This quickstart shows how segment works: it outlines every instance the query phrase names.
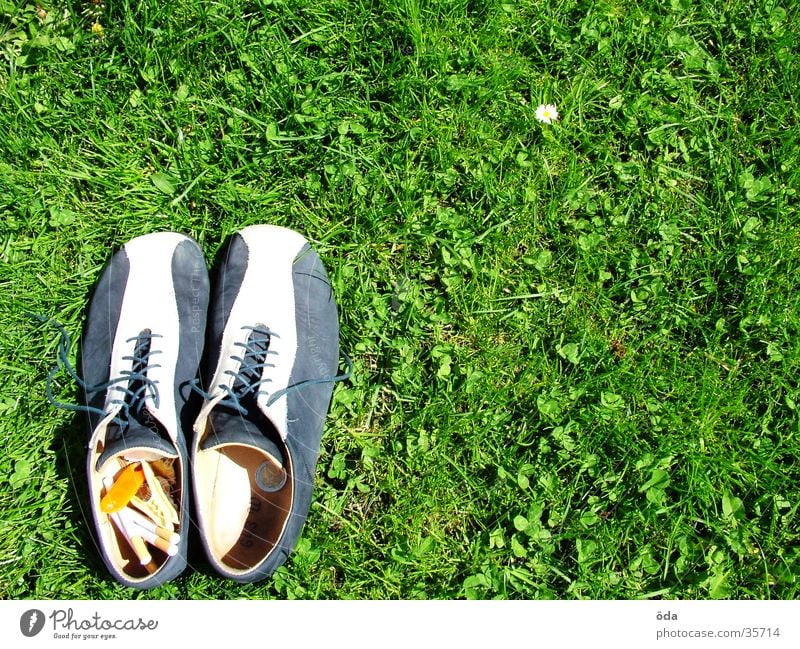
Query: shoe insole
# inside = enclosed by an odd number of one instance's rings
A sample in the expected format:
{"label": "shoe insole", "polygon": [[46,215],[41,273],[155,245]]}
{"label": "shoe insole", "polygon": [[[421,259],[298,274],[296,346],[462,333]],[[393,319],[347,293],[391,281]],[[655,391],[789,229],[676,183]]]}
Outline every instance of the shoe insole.
{"label": "shoe insole", "polygon": [[[200,452],[199,467],[202,472],[196,479],[206,483],[205,496],[199,504],[203,509],[207,539],[213,554],[219,561],[232,570],[247,570],[258,565],[276,545],[285,526],[291,507],[292,494],[291,466],[286,467],[288,476],[284,485],[276,491],[265,491],[263,479],[259,480],[259,474],[264,471],[265,462],[273,461],[258,449],[240,445],[227,445]],[[206,482],[203,476],[207,476],[212,479]]]}

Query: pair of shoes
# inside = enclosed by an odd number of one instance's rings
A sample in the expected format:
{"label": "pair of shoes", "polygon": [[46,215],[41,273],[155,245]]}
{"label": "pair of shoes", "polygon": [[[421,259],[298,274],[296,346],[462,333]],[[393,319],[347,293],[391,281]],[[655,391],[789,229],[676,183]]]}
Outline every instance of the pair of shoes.
{"label": "pair of shoes", "polygon": [[[318,255],[301,234],[278,226],[259,225],[246,228],[234,235],[221,265],[212,297],[205,261],[198,244],[184,235],[168,232],[145,235],[128,242],[109,262],[93,294],[81,350],[82,379],[90,425],[87,470],[91,508],[103,561],[116,579],[131,588],[151,588],[178,576],[186,566],[191,481],[198,529],[211,565],[223,576],[244,583],[265,578],[286,560],[298,539],[310,507],[316,461],[334,382],[350,375],[336,376],[339,358],[337,307],[327,275]],[[184,433],[194,432],[190,448]]]}

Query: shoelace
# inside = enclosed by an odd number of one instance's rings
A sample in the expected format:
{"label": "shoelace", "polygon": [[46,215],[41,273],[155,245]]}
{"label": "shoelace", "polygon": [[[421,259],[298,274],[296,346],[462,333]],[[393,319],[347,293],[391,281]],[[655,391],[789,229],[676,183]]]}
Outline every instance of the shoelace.
{"label": "shoelace", "polygon": [[62,325],[54,320],[41,315],[29,314],[32,318],[55,327],[61,333],[56,363],[50,371],[46,381],[46,397],[51,405],[57,408],[70,411],[92,413],[104,418],[109,412],[92,406],[71,404],[57,400],[52,392],[52,385],[56,375],[63,369],[76,384],[88,394],[101,391],[112,387],[123,394],[123,398],[112,400],[111,404],[120,405],[123,416],[117,415],[111,420],[124,432],[132,413],[138,414],[142,412],[148,389],[156,407],[160,404],[157,382],[146,376],[148,368],[160,367],[149,362],[150,357],[161,352],[151,349],[151,340],[162,336],[146,330],[136,337],[128,339],[127,344],[137,341],[132,354],[121,358],[132,362],[132,370],[122,370],[118,376],[98,385],[90,385],[80,378],[68,359],[68,351],[72,343],[70,335]]}
{"label": "shoelace", "polygon": [[[244,354],[240,357],[233,354],[230,358],[240,363],[238,371],[226,370],[224,374],[235,377],[232,385],[219,385],[218,388],[226,393],[217,405],[231,408],[243,415],[248,415],[248,408],[241,401],[247,401],[249,396],[254,400],[258,395],[269,395],[265,405],[269,406],[281,397],[294,390],[309,385],[328,383],[334,383],[348,379],[352,373],[352,360],[343,352],[341,353],[347,367],[346,373],[331,377],[325,377],[301,381],[271,393],[258,389],[263,384],[272,382],[272,378],[260,378],[263,369],[276,366],[267,362],[267,355],[277,355],[278,352],[268,349],[272,337],[279,338],[280,336],[265,326],[243,326],[242,330],[248,330],[252,332],[245,343],[238,342],[233,344],[244,349]],[[199,387],[197,379],[190,386],[207,401],[213,398],[211,394]]]}
{"label": "shoelace", "polygon": [[119,404],[126,413],[126,417],[130,419],[131,413],[142,416],[148,390],[156,409],[160,406],[160,399],[157,386],[158,382],[147,377],[147,372],[152,369],[162,367],[149,361],[150,357],[161,353],[161,351],[152,349],[152,339],[163,337],[158,334],[154,334],[147,328],[137,336],[126,340],[126,343],[136,342],[133,353],[129,356],[123,356],[122,360],[128,360],[132,362],[132,369],[119,372],[123,377],[127,377],[130,382],[126,388],[115,386],[115,390],[123,393],[124,398],[110,401],[113,405]]}

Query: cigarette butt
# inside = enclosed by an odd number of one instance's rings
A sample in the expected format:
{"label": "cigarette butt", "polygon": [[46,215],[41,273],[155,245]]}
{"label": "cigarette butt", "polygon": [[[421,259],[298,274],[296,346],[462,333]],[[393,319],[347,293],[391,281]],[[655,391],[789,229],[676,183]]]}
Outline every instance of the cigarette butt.
{"label": "cigarette butt", "polygon": [[176,543],[172,543],[169,539],[164,539],[149,528],[157,527],[153,525],[142,524],[131,509],[127,508],[119,512],[119,516],[127,532],[133,536],[138,536],[148,543],[156,547],[165,552],[170,556],[177,554],[178,550]]}
{"label": "cigarette butt", "polygon": [[160,537],[164,539],[173,545],[178,544],[181,538],[179,534],[162,527],[156,527],[155,533]]}
{"label": "cigarette butt", "polygon": [[123,512],[123,511],[113,513],[109,515],[114,523],[128,542],[142,565],[146,565],[152,561],[152,557],[147,549],[143,538],[135,533],[135,526],[129,524]]}
{"label": "cigarette butt", "polygon": [[141,536],[132,536],[130,539],[131,545],[141,564],[145,566],[152,562],[152,557],[146,547],[144,540]]}
{"label": "cigarette butt", "polygon": [[148,541],[157,548],[163,551],[169,556],[175,556],[178,552],[178,546],[171,544],[163,538],[157,536],[153,536],[151,540]]}
{"label": "cigarette butt", "polygon": [[170,556],[175,556],[178,551],[178,546],[148,530],[140,527],[135,522],[133,526],[136,532],[140,533],[141,537],[148,543],[168,554]]}
{"label": "cigarette butt", "polygon": [[149,574],[154,574],[158,569],[158,567],[155,562],[151,561],[149,563],[145,564],[145,568]]}
{"label": "cigarette butt", "polygon": [[139,512],[132,509],[128,509],[130,519],[138,525],[164,539],[171,544],[177,544],[180,540],[180,535],[164,527],[156,525],[155,523]]}

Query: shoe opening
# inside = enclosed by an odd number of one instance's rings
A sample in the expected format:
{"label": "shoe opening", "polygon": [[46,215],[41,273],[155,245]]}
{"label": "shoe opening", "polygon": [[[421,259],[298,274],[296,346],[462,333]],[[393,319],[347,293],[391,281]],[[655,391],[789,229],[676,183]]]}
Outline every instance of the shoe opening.
{"label": "shoe opening", "polygon": [[261,565],[278,544],[288,521],[293,501],[292,463],[287,448],[268,419],[262,415],[215,417],[212,411],[204,438],[200,440],[195,458],[194,477],[201,528],[213,560],[232,574],[243,574]]}
{"label": "shoe opening", "polygon": [[180,468],[175,458],[166,457],[144,460],[129,460],[121,454],[104,463],[94,477],[95,509],[107,556],[119,573],[131,581],[144,580],[158,572],[172,556],[178,554],[182,534],[180,505],[182,501]]}

